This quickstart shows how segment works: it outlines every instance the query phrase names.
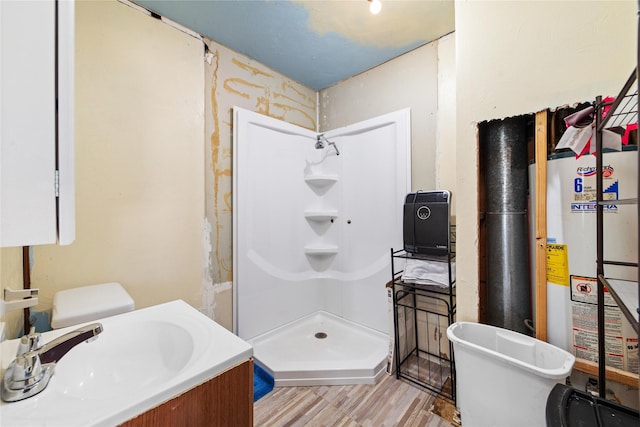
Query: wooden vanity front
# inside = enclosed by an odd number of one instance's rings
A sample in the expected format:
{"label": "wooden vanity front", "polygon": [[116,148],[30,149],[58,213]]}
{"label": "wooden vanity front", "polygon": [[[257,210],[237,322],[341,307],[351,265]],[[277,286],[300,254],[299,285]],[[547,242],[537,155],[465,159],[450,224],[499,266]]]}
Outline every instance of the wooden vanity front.
{"label": "wooden vanity front", "polygon": [[249,427],[253,425],[253,358],[228,370],[198,386],[138,416],[122,424],[123,427],[156,427],[161,426],[174,427],[178,426],[193,427]]}

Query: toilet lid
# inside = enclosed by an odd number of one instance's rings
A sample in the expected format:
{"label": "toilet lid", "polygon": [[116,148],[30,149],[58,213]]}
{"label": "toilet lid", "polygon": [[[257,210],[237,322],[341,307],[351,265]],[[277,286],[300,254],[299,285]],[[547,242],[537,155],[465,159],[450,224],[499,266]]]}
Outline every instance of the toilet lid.
{"label": "toilet lid", "polygon": [[54,329],[80,324],[131,311],[135,309],[133,299],[118,282],[107,283],[87,286],[59,291],[54,295],[51,325]]}

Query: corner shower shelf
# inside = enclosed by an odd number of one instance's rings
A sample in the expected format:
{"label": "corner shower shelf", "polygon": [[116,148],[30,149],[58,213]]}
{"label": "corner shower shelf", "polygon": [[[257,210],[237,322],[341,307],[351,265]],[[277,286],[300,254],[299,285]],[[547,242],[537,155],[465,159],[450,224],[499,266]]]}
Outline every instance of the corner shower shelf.
{"label": "corner shower shelf", "polygon": [[338,246],[334,245],[309,245],[304,247],[305,254],[315,256],[327,256],[336,255],[338,252]]}
{"label": "corner shower shelf", "polygon": [[308,210],[304,212],[305,219],[306,218],[309,220],[321,222],[325,221],[329,221],[336,218],[338,215],[338,210]]}
{"label": "corner shower shelf", "polygon": [[315,174],[313,175],[306,175],[304,179],[308,184],[317,188],[322,188],[327,187],[333,184],[338,181],[338,175],[334,174]]}

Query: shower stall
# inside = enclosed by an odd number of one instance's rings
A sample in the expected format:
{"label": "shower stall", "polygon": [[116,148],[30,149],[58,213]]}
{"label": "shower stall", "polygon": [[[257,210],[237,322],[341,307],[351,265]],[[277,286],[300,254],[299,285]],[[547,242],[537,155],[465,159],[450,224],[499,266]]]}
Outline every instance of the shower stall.
{"label": "shower stall", "polygon": [[410,110],[406,109],[321,134],[240,108],[234,108],[233,175],[233,240],[234,332],[253,345],[255,361],[273,375],[277,385],[304,385],[372,383],[385,372],[389,350],[390,319],[386,283],[391,279],[389,248],[402,246],[402,208],[405,195],[410,191]]}

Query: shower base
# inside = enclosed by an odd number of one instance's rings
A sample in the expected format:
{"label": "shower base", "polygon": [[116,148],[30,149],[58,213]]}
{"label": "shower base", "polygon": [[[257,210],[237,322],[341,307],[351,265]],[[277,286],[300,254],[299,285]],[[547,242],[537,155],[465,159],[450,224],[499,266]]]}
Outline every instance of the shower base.
{"label": "shower base", "polygon": [[389,351],[389,337],[385,334],[348,321],[326,312],[320,311],[259,336],[249,341],[253,345],[255,361],[273,376],[276,386],[345,385],[352,384],[374,384],[378,378],[386,373],[387,359]]}

